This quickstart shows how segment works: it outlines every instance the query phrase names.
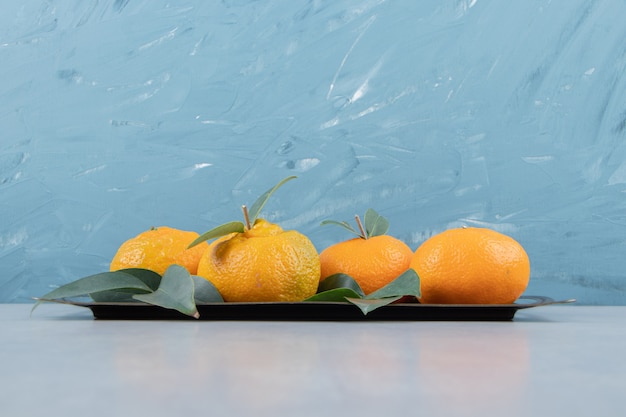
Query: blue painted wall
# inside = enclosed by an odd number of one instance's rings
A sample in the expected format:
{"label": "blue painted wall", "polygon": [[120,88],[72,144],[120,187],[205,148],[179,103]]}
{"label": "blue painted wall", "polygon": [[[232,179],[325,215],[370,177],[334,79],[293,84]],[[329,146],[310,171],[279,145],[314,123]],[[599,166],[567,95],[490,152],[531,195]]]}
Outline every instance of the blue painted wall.
{"label": "blue painted wall", "polygon": [[0,23],[0,302],[22,302],[82,276],[106,270],[119,243],[156,224],[202,232],[225,221],[240,219],[239,207],[288,175],[300,176],[280,190],[266,208],[266,217],[308,234],[319,249],[348,237],[342,230],[318,226],[324,219],[347,220],[371,207],[390,219],[392,233],[415,248],[429,235],[460,225],[491,227],[515,237],[529,252],[533,279],[527,293],[577,299],[583,304],[626,304],[626,145],[626,42],[626,4],[621,1],[545,1],[446,0],[250,1],[241,0],[168,2],[159,0],[67,1],[2,1]]}

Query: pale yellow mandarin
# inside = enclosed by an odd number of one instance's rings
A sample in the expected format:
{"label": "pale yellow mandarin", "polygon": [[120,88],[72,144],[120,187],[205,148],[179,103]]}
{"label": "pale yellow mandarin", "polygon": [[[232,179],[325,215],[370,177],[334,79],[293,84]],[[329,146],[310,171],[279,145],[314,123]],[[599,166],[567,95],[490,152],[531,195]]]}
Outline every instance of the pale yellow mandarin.
{"label": "pale yellow mandarin", "polygon": [[285,231],[279,226],[262,219],[257,219],[252,228],[242,233],[234,233],[220,238],[212,242],[204,253],[199,263],[197,274],[211,282],[227,302],[301,301],[315,294],[319,283],[320,273],[320,261],[316,248],[306,236],[296,231]]}
{"label": "pale yellow mandarin", "polygon": [[188,250],[187,246],[199,236],[197,232],[181,230],[165,226],[159,226],[146,231],[126,241],[120,246],[112,260],[110,266],[111,271],[129,268],[142,268],[151,270],[160,274],[164,274],[168,267],[175,264],[185,267],[192,274],[196,274],[198,263],[202,254],[209,245],[205,242]]}

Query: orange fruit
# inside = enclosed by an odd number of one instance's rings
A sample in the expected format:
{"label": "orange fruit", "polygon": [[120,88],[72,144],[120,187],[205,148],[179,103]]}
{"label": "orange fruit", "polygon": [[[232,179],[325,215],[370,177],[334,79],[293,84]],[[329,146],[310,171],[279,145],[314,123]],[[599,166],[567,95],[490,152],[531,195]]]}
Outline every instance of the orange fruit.
{"label": "orange fruit", "polygon": [[197,232],[181,230],[165,226],[161,226],[145,231],[126,241],[119,247],[110,264],[110,271],[114,271],[127,268],[141,268],[148,269],[163,275],[169,266],[177,264],[186,268],[191,275],[196,274],[199,259],[208,246],[206,242],[187,250],[187,246],[199,236]]}
{"label": "orange fruit", "polygon": [[268,222],[263,219],[256,219],[252,227],[240,233],[234,233],[218,238],[209,245],[200,259],[197,274],[211,282],[227,302],[301,301],[315,294],[317,290],[320,274],[320,262],[316,248],[306,236],[294,230],[284,231],[279,225]]}
{"label": "orange fruit", "polygon": [[411,266],[420,277],[421,289],[420,303],[457,304],[505,304],[512,303],[526,290],[530,277],[530,265],[528,256],[523,247],[513,238],[490,229],[482,228],[455,228],[440,233],[429,238],[418,247],[411,262]]}
{"label": "orange fruit", "polygon": [[409,269],[413,251],[403,241],[388,235],[378,235],[367,238],[359,237],[337,243],[328,247],[320,253],[321,273],[321,280],[338,273],[343,273],[352,277],[360,286],[365,294],[369,294],[383,287]]}

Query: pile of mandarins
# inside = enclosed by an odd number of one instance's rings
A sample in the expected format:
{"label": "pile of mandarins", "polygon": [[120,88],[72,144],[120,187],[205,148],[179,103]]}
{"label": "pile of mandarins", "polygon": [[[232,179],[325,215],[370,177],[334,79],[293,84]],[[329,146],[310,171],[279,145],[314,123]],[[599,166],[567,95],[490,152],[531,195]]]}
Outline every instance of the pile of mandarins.
{"label": "pile of mandarins", "polygon": [[420,303],[435,304],[512,304],[526,289],[530,276],[529,258],[523,247],[511,237],[490,229],[469,227],[450,229],[434,235],[425,241],[414,252],[405,242],[386,234],[368,234],[362,230],[357,237],[333,244],[319,253],[311,241],[305,235],[293,230],[286,230],[261,218],[256,218],[240,231],[228,233],[210,242],[198,242],[199,233],[164,226],[152,228],[124,242],[119,248],[110,265],[111,271],[129,268],[146,268],[161,274],[171,265],[177,264],[185,267],[190,273],[207,279],[216,287],[226,302],[301,301],[315,294],[321,281],[337,273],[348,274],[359,284],[366,295],[383,287],[410,268],[414,269],[420,279],[421,290]]}

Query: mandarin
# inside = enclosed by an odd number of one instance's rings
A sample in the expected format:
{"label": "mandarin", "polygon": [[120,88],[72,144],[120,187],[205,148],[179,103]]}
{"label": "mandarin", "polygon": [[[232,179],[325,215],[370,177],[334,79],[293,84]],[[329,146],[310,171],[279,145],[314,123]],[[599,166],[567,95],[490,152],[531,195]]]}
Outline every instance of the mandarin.
{"label": "mandarin", "polygon": [[394,237],[385,234],[368,237],[359,237],[337,243],[328,247],[320,253],[321,273],[321,280],[338,273],[343,273],[352,277],[359,285],[366,295],[378,290],[388,284],[408,269],[414,252],[402,241]]}
{"label": "mandarin", "polygon": [[421,289],[420,303],[428,304],[504,304],[513,303],[526,290],[530,277],[530,264],[528,255],[522,246],[513,238],[490,229],[469,227],[450,229],[429,238],[418,247],[411,261],[411,266],[420,277]]}
{"label": "mandarin", "polygon": [[232,233],[214,240],[204,252],[199,262],[197,274],[211,282],[227,302],[291,302],[302,301],[316,293],[320,277],[320,261],[316,248],[306,236],[294,230],[285,231],[278,225],[259,218],[255,220],[253,225],[242,232]]}
{"label": "mandarin", "polygon": [[197,232],[181,230],[165,226],[151,228],[126,241],[119,247],[110,264],[110,272],[128,268],[141,268],[148,269],[163,275],[169,266],[177,264],[186,268],[190,274],[196,274],[198,263],[202,254],[208,246],[207,242],[189,249],[189,244],[199,236]]}

